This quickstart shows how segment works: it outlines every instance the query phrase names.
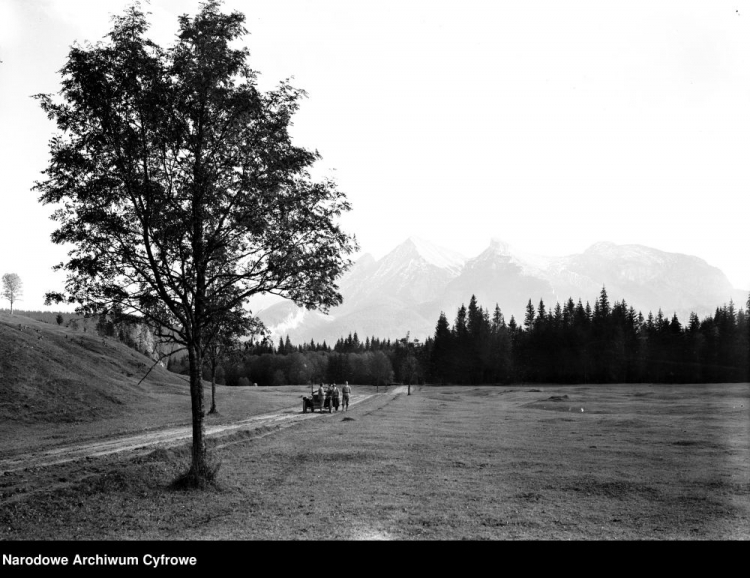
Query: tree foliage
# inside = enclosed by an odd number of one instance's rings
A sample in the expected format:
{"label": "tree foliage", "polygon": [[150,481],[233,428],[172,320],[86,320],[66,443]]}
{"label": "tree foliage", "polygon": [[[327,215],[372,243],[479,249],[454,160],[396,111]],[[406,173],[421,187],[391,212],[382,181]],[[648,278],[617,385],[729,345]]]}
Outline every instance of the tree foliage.
{"label": "tree foliage", "polygon": [[145,317],[166,337],[185,346],[189,356],[193,419],[193,473],[199,477],[205,463],[201,369],[217,319],[223,319],[254,294],[266,292],[284,296],[305,307],[325,310],[342,302],[335,280],[351,264],[346,256],[356,249],[356,241],[340,229],[336,219],[351,207],[331,180],[314,181],[308,171],[320,155],[292,144],[288,128],[304,93],[283,81],[273,92],[258,92],[255,72],[248,67],[248,49],[232,47],[246,32],[242,13],[223,14],[218,1],[207,1],[195,17],[180,16],[178,40],[168,50],[147,39],[148,21],[137,3],[117,18],[106,42],[83,46],[73,45],[63,69],[60,96],[38,95],[41,106],[60,131],[50,142],[51,159],[43,181],[36,185],[42,203],[57,205],[53,217],[59,224],[52,241],[72,245],[68,260],[57,267],[67,271],[66,294],[48,294],[48,300],[75,302],[82,313],[99,314],[116,310]]}

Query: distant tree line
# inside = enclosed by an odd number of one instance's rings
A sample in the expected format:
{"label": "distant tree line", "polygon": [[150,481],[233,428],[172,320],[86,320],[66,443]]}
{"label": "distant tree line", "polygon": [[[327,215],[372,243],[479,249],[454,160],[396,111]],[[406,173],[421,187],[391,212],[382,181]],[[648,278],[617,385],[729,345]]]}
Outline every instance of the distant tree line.
{"label": "distant tree line", "polygon": [[498,306],[492,314],[478,305],[473,295],[468,307],[461,305],[452,328],[443,313],[439,316],[434,337],[425,343],[430,363],[427,373],[430,382],[464,384],[525,382],[546,383],[629,383],[644,382],[665,383],[742,382],[750,379],[750,326],[746,311],[736,309],[733,301],[716,309],[715,314],[700,320],[695,313],[691,314],[687,325],[683,325],[674,313],[670,320],[660,309],[655,317],[650,311],[646,318],[623,301],[611,303],[604,287],[593,307],[569,299],[549,310],[542,300],[536,308],[529,299],[522,327],[512,318],[506,323]]}
{"label": "distant tree line", "polygon": [[[395,341],[367,337],[363,343],[355,334],[339,339],[333,347],[313,342],[294,346],[288,338],[280,340],[276,348],[269,340],[245,342],[242,351],[219,361],[215,373],[216,383],[228,385],[249,385],[255,383],[261,386],[318,383],[342,383],[346,381],[359,384],[384,385],[395,383],[413,383],[424,382],[424,349],[417,340],[410,340],[409,336]],[[183,374],[188,371],[186,358],[169,360],[168,369]],[[204,369],[204,379],[210,379],[209,368]]]}
{"label": "distant tree line", "polygon": [[[293,345],[288,336],[275,346],[268,340],[246,342],[239,354],[219,362],[215,375],[217,383],[229,385],[277,385],[348,381],[354,383],[378,385],[394,383],[476,384],[527,383],[672,383],[739,382],[750,380],[750,325],[747,312],[730,301],[702,320],[693,312],[684,326],[675,314],[670,319],[660,311],[644,316],[623,300],[611,303],[604,287],[593,306],[572,299],[548,309],[542,299],[536,308],[529,299],[522,325],[512,317],[507,322],[497,304],[492,312],[480,306],[473,295],[468,306],[461,305],[451,326],[443,312],[439,315],[434,335],[421,343],[408,337],[392,341],[369,337],[361,342],[356,333],[340,339],[332,346],[312,340],[307,344]],[[170,361],[169,369],[182,373],[188,372],[185,359]],[[210,379],[207,369],[203,377]]]}

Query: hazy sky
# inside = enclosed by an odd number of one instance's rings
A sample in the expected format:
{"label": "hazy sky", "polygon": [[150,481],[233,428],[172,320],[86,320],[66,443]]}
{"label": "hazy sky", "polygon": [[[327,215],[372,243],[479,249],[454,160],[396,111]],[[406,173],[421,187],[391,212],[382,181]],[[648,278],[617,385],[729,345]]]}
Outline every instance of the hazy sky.
{"label": "hazy sky", "polygon": [[[696,255],[723,270],[737,288],[750,289],[748,217],[750,181],[750,2],[635,2],[458,1],[227,0],[224,7],[245,13],[252,67],[261,73],[261,88],[268,89],[287,77],[309,93],[296,119],[293,133],[298,143],[321,152],[320,175],[333,175],[354,206],[342,222],[347,230],[356,234],[363,250],[379,258],[412,234],[472,257],[484,249],[495,236],[527,252],[553,256],[580,252],[597,241],[644,244],[662,250]],[[55,130],[30,95],[59,90],[59,73],[71,44],[100,41],[111,27],[110,15],[122,13],[128,2],[117,0],[0,0],[0,247],[0,273],[16,272],[25,283],[21,309],[42,309],[42,293],[62,287],[62,275],[50,273],[51,266],[65,257],[65,250],[50,243],[52,208],[41,206],[30,188],[48,161],[48,140]],[[143,6],[152,13],[152,38],[163,45],[172,44],[179,14],[196,12],[198,1],[152,0]]]}

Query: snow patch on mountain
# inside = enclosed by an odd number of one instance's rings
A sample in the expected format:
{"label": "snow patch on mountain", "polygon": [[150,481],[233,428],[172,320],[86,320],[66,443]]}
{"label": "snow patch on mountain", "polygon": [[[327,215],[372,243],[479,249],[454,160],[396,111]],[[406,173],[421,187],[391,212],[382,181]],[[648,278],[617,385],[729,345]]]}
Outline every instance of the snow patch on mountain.
{"label": "snow patch on mountain", "polygon": [[420,238],[412,236],[407,240],[421,257],[430,264],[456,273],[460,271],[467,259],[459,253],[440,247]]}
{"label": "snow patch on mountain", "polygon": [[497,255],[509,257],[509,262],[519,266],[525,275],[535,275],[544,277],[549,268],[555,262],[555,258],[520,251],[508,243],[498,238],[492,238],[490,242],[490,249]]}
{"label": "snow patch on mountain", "polygon": [[371,290],[376,292],[384,290],[393,292],[409,286],[419,279],[429,284],[429,278],[437,275],[444,282],[459,275],[466,260],[463,256],[458,253],[441,248],[426,241],[414,237],[410,237],[378,261],[373,269]]}

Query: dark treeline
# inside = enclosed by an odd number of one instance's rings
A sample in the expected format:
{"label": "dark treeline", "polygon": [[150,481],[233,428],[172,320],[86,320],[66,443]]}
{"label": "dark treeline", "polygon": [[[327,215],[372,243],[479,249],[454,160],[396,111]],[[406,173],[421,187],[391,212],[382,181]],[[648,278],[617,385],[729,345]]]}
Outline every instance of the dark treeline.
{"label": "dark treeline", "polygon": [[[220,362],[216,375],[217,383],[229,385],[274,385],[341,382],[378,385],[393,383],[482,384],[530,382],[535,383],[671,383],[738,382],[750,380],[750,325],[746,311],[739,309],[730,301],[702,320],[693,312],[684,326],[675,315],[668,319],[661,311],[645,317],[623,301],[611,304],[604,287],[593,306],[569,299],[549,310],[542,300],[536,307],[529,300],[523,322],[519,324],[512,316],[507,323],[498,305],[492,312],[481,307],[473,295],[468,306],[461,305],[451,326],[443,312],[438,319],[434,335],[422,343],[408,337],[393,341],[368,338],[362,343],[356,333],[340,339],[331,347],[324,342],[293,345],[288,336],[275,346],[269,341],[245,343],[242,351]],[[185,359],[172,361],[168,368],[181,373],[188,371]]]}
{"label": "dark treeline", "polygon": [[569,299],[564,305],[558,303],[549,311],[542,300],[536,308],[529,300],[522,327],[512,317],[507,324],[497,305],[492,314],[478,305],[473,295],[468,307],[460,307],[452,328],[443,313],[439,318],[434,337],[424,345],[430,350],[428,378],[435,383],[473,384],[522,382],[553,383],[607,383],[632,382],[679,383],[710,382],[740,382],[749,380],[750,329],[746,312],[741,309],[737,311],[733,303],[717,308],[715,314],[700,320],[694,312],[684,327],[675,315],[667,319],[660,310],[655,317],[651,312],[646,318],[623,301],[611,304],[604,288],[593,307]]}
{"label": "dark treeline", "polygon": [[[280,340],[277,347],[266,340],[260,342],[250,341],[245,343],[242,350],[220,361],[215,373],[216,383],[230,385],[249,385],[255,383],[261,386],[318,383],[342,383],[346,381],[359,384],[383,385],[395,383],[413,383],[424,382],[425,376],[421,369],[427,365],[422,358],[425,348],[416,340],[410,340],[409,336],[395,341],[367,338],[362,343],[356,333],[345,338],[340,338],[332,348],[326,344],[309,343],[296,346],[291,343],[289,337]],[[180,373],[188,372],[187,362],[184,358],[169,361],[168,369]],[[204,371],[204,378],[210,380],[210,373],[207,367]]]}

